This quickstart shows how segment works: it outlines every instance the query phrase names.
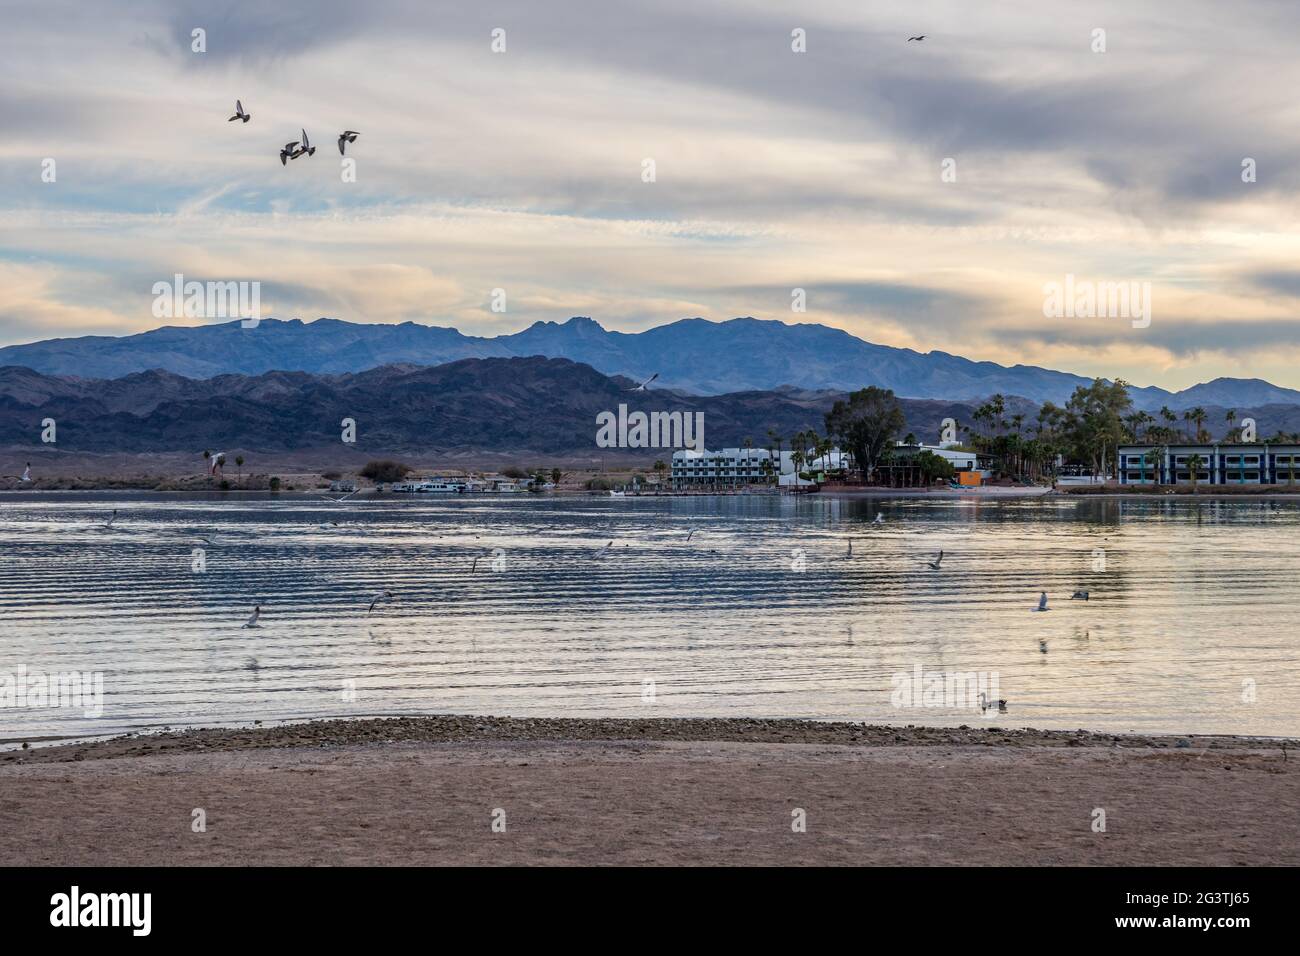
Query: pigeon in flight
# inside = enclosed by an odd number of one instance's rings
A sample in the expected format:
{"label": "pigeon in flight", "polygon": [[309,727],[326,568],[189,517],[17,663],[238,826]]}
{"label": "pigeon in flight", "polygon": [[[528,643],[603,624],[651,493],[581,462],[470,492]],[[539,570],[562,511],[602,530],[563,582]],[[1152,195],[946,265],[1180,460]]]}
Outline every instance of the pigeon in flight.
{"label": "pigeon in flight", "polygon": [[236,114],[228,119],[231,121],[241,120],[246,124],[251,118],[251,114],[244,112],[241,101],[237,99],[236,104]]}
{"label": "pigeon in flight", "polygon": [[298,141],[294,141],[286,144],[279,153],[282,165],[287,165],[288,159],[296,159],[300,153]]}
{"label": "pigeon in flight", "polygon": [[255,606],[255,607],[249,619],[241,627],[241,629],[252,628],[256,628],[260,627],[258,622],[260,615],[260,606]]}
{"label": "pigeon in flight", "polygon": [[926,37],[926,35],[921,35],[908,38],[908,42],[917,41],[923,41]]}
{"label": "pigeon in flight", "polygon": [[635,392],[642,392],[647,391],[647,386],[658,378],[658,373],[656,372],[648,379],[642,383],[631,389],[628,391]]}
{"label": "pigeon in flight", "polygon": [[1087,601],[1089,600],[1089,591],[1076,590],[1072,595],[1070,599],[1075,600],[1077,599]]}
{"label": "pigeon in flight", "polygon": [[392,600],[394,596],[391,590],[386,589],[375,596],[369,606],[368,615],[374,610],[375,606],[382,602],[387,602]]}
{"label": "pigeon in flight", "polygon": [[345,155],[345,146],[350,143],[354,143],[359,135],[357,131],[346,130],[338,137],[338,147],[341,155]]}
{"label": "pigeon in flight", "polygon": [[929,567],[934,570],[940,570],[940,566],[945,552],[941,550],[938,555],[938,557],[933,561],[927,563]]}
{"label": "pigeon in flight", "polygon": [[305,129],[302,129],[302,133],[301,148],[299,152],[299,156],[304,153],[308,155],[314,155],[316,148],[310,145]]}

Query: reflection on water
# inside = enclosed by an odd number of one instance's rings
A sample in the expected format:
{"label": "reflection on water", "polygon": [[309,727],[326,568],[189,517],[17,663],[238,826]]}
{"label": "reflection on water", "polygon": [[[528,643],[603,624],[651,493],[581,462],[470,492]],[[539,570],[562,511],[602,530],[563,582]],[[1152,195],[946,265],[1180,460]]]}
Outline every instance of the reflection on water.
{"label": "reflection on water", "polygon": [[[80,708],[0,707],[0,739],[121,732],[138,728],[324,716],[446,712],[556,716],[789,716],[925,724],[982,723],[979,713],[950,707],[895,709],[891,675],[922,670],[995,672],[1009,711],[992,722],[1001,725],[1145,731],[1300,734],[1300,670],[1295,662],[1300,507],[1293,501],[1064,499],[575,498],[453,498],[331,504],[317,498],[17,493],[0,498],[0,685],[19,670],[103,672],[103,715],[89,720]],[[241,629],[256,604],[262,607],[261,627]],[[1041,590],[1049,592],[1051,612],[1032,613]],[[396,598],[366,609],[385,588]],[[1089,602],[1068,600],[1075,589],[1089,591]],[[925,566],[942,549],[941,571]]]}

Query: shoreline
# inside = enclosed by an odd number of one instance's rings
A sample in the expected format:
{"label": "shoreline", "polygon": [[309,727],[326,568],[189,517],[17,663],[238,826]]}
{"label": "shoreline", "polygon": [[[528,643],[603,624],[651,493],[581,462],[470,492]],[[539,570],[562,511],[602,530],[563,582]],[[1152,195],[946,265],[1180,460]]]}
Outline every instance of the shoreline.
{"label": "shoreline", "polygon": [[1223,735],[1113,733],[1080,729],[1072,731],[1003,726],[996,720],[955,726],[893,725],[791,718],[590,718],[429,715],[314,719],[266,725],[164,729],[93,738],[42,738],[39,748],[0,750],[0,766],[110,759],[156,752],[200,753],[399,743],[448,744],[603,741],[794,744],[872,747],[903,746],[1058,747],[1099,746],[1118,748],[1186,749],[1194,740],[1204,749],[1294,749],[1300,755],[1300,737]]}
{"label": "shoreline", "polygon": [[331,721],[263,728],[157,734],[29,751],[0,762],[0,826],[25,835],[5,849],[10,866],[274,865],[1300,865],[1300,763],[1278,744],[1231,737],[1197,739],[980,728],[900,728],[790,720],[594,720],[447,716]]}

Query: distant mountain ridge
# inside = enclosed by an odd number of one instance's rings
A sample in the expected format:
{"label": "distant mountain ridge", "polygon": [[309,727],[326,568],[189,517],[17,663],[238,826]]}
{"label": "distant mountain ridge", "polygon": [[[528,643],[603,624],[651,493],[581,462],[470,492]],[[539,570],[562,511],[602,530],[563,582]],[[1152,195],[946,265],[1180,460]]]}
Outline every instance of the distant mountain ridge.
{"label": "distant mountain ridge", "polygon": [[[439,366],[395,365],[336,375],[275,371],[253,376],[233,374],[195,380],[157,369],[109,380],[49,376],[20,366],[0,367],[0,447],[39,447],[43,419],[57,421],[59,451],[138,453],[230,449],[277,451],[339,447],[342,418],[357,421],[357,451],[367,454],[490,452],[532,457],[537,455],[669,457],[671,449],[607,450],[596,447],[596,414],[627,404],[629,410],[703,412],[707,447],[768,446],[770,428],[785,438],[809,427],[824,432],[824,414],[844,392],[787,388],[702,396],[661,389],[634,393],[631,379],[604,375],[589,366],[564,359],[511,357],[461,360]],[[952,401],[901,399],[906,425],[899,431],[935,440],[946,417],[970,425],[974,406]],[[1300,430],[1300,405],[1270,405],[1239,412],[1256,418],[1261,435]],[[1022,399],[1009,399],[1007,413],[1024,412],[1031,426],[1033,405]],[[1225,422],[1222,408],[1207,405],[1208,422]]]}
{"label": "distant mountain ridge", "polygon": [[[436,366],[466,358],[551,357],[581,362],[609,375],[623,375],[639,380],[658,372],[661,385],[700,395],[771,390],[781,386],[846,391],[871,385],[893,389],[900,397],[969,402],[997,393],[1062,404],[1087,377],[1038,367],[978,362],[940,351],[925,353],[869,343],[841,330],[815,324],[793,324],[747,317],[720,322],[687,318],[638,333],[611,332],[590,318],[576,316],[562,323],[540,321],[517,333],[492,337],[466,336],[456,329],[412,323],[377,325],[324,318],[313,321],[265,319],[254,329],[243,329],[238,322],[192,327],[166,327],[125,337],[88,336],[0,347],[0,365],[22,366],[44,374],[112,379],[157,368],[196,380],[227,374],[258,375],[272,371],[342,374],[399,364]],[[1131,388],[1137,407],[1152,411],[1166,405],[1178,411],[1198,405],[1245,406],[1300,403],[1300,392],[1260,380],[1220,378],[1176,393],[1153,386]]]}

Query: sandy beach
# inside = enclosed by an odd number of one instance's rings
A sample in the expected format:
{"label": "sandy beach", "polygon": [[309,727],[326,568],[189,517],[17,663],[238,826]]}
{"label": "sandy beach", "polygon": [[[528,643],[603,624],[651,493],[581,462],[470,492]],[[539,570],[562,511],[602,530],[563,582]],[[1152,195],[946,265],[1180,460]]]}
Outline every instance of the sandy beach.
{"label": "sandy beach", "polygon": [[[986,728],[905,728],[779,720],[586,720],[432,717],[316,722],[272,727],[178,732],[4,752],[0,759],[0,828],[22,838],[5,841],[0,860],[4,865],[575,864],[1263,865],[1300,863],[1300,769],[1291,743],[1226,737],[1154,737]],[[192,829],[196,808],[204,812],[206,830]],[[1094,830],[1098,809],[1105,811],[1105,833]],[[793,831],[801,810],[807,832]]]}

